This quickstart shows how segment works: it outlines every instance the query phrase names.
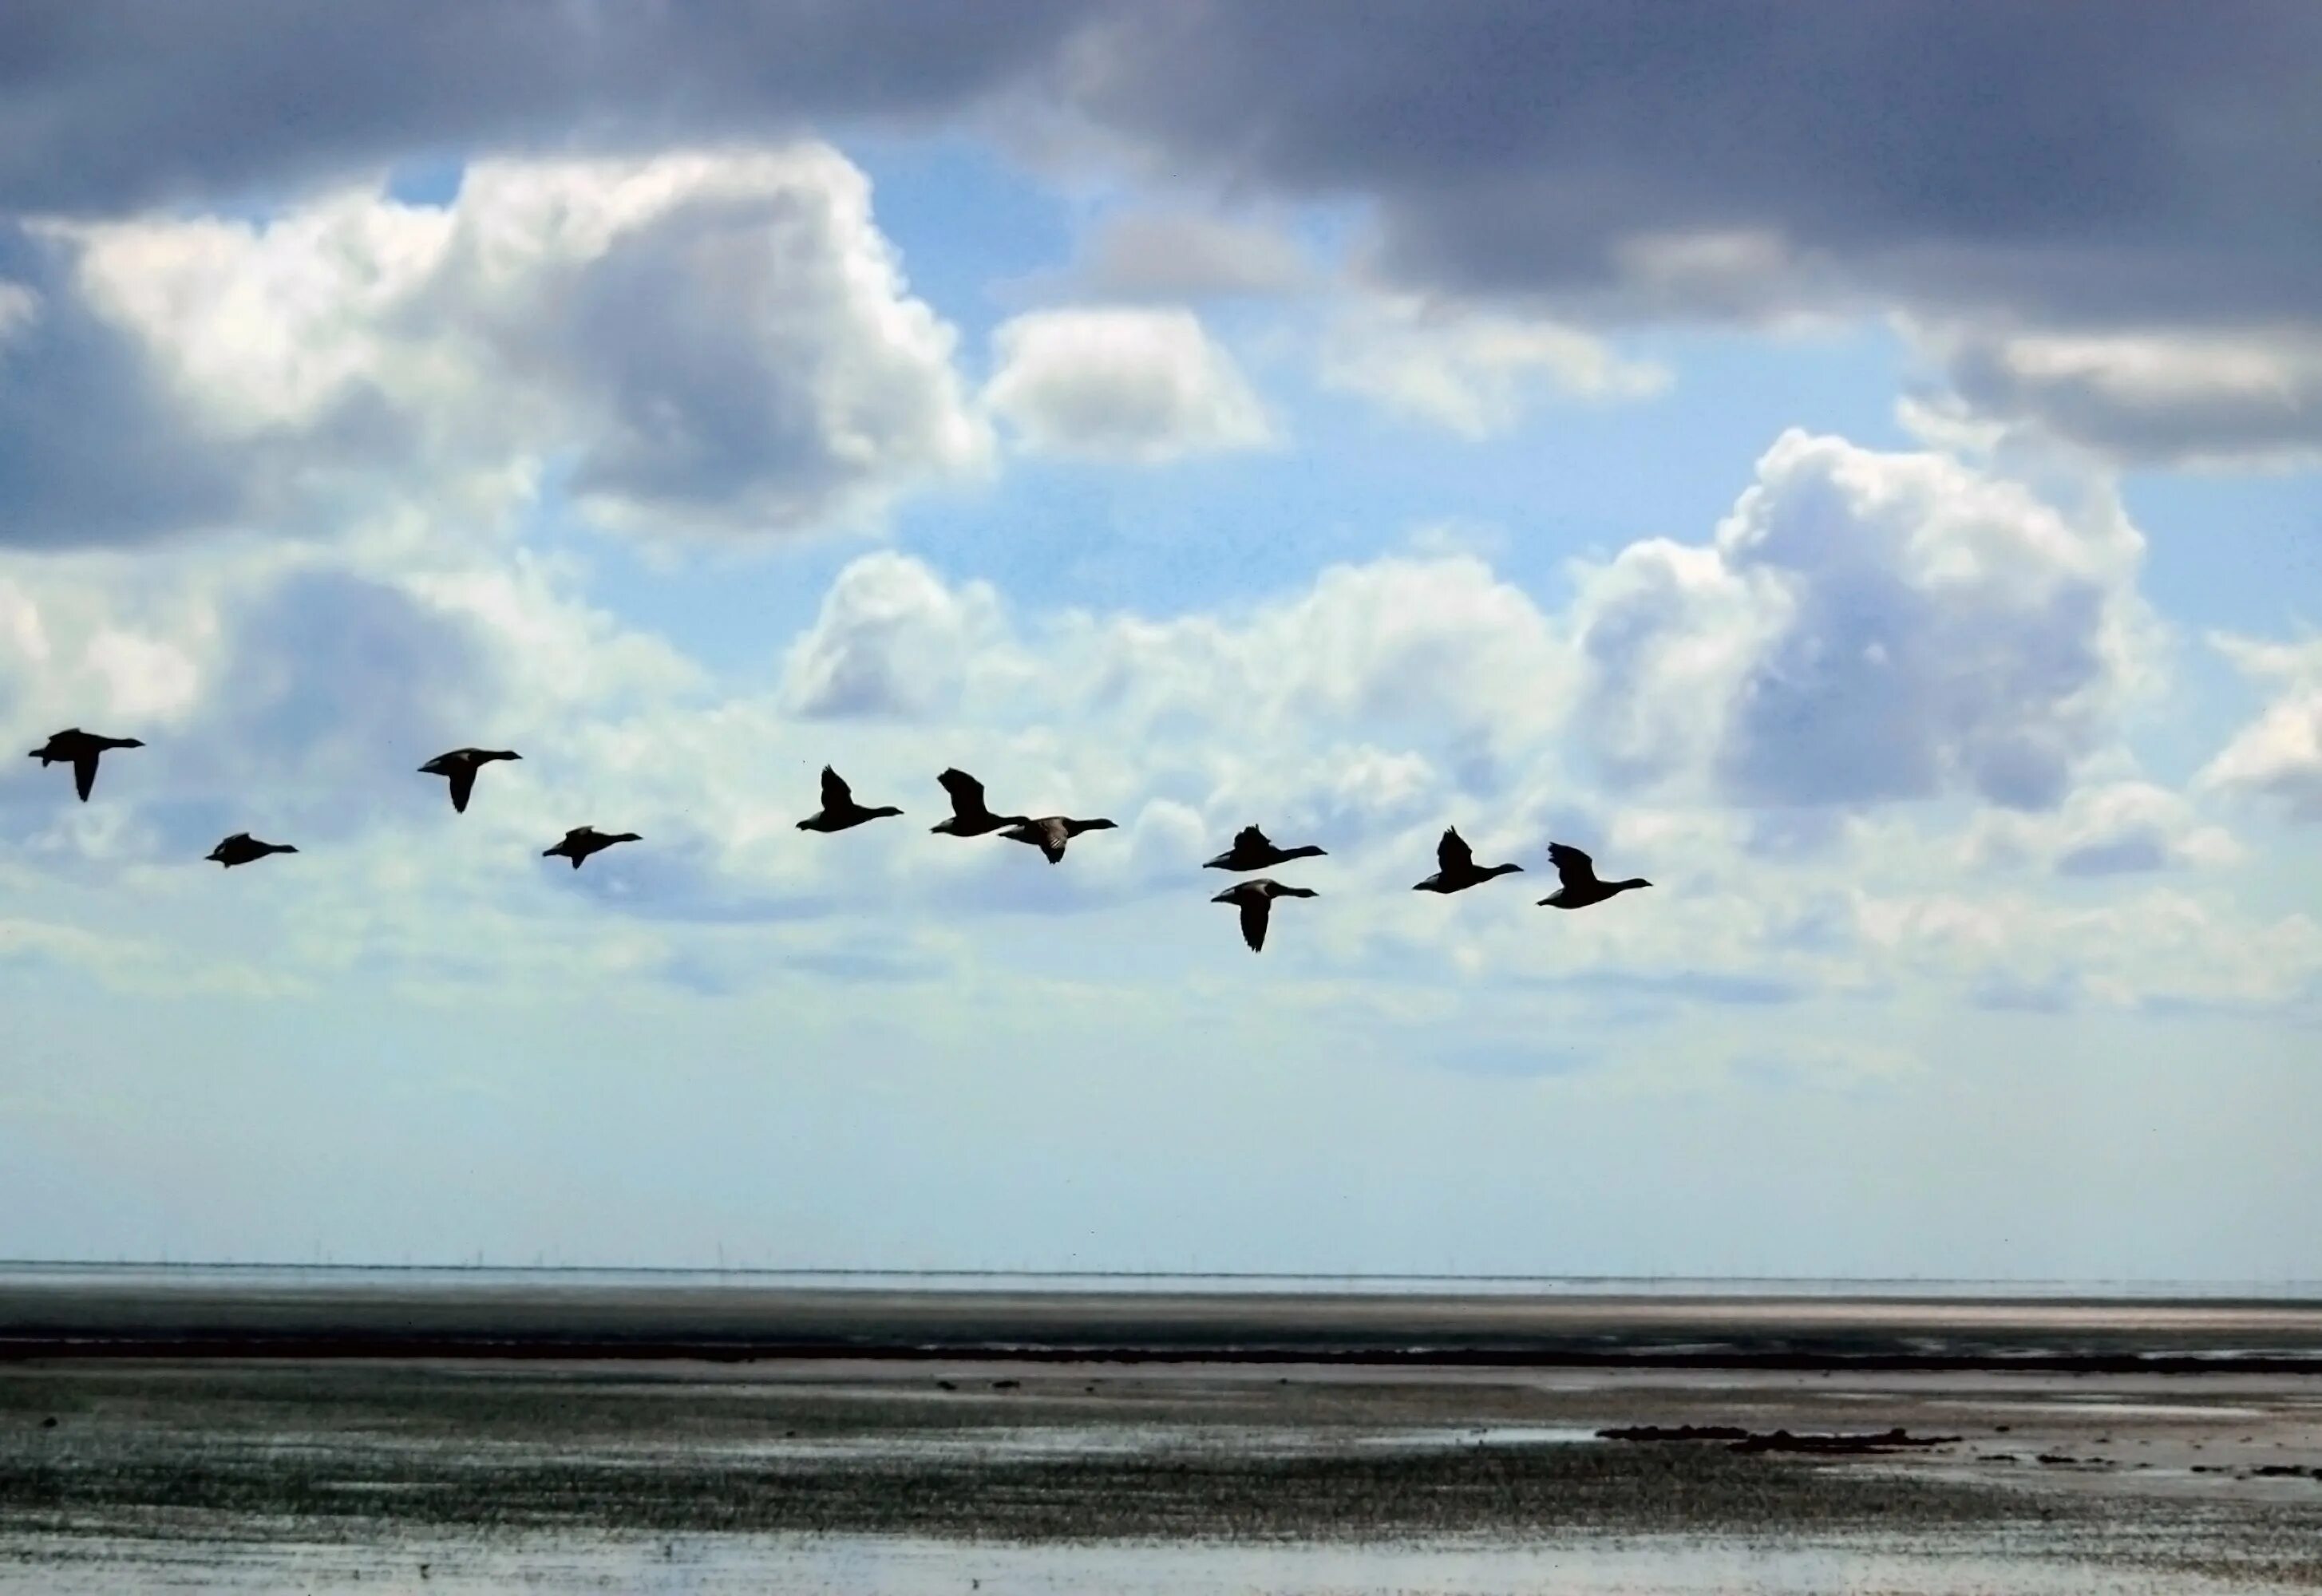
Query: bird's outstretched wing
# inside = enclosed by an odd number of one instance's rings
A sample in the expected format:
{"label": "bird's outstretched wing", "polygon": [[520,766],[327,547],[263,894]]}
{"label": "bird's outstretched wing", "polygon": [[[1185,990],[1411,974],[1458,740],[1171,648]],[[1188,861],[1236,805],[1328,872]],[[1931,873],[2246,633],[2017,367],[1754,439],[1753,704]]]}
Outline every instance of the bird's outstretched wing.
{"label": "bird's outstretched wing", "polygon": [[1235,837],[1235,849],[1241,852],[1264,851],[1271,845],[1259,825],[1253,824],[1241,829]]}
{"label": "bird's outstretched wing", "polygon": [[937,780],[949,796],[956,813],[962,816],[978,816],[988,812],[983,783],[955,767],[942,772]]}
{"label": "bird's outstretched wing", "polygon": [[1254,894],[1242,898],[1239,907],[1239,920],[1244,939],[1253,952],[1262,951],[1268,926],[1270,904],[1266,896]]}
{"label": "bird's outstretched wing", "polygon": [[1577,888],[1595,885],[1596,880],[1590,856],[1580,850],[1565,844],[1550,843],[1548,848],[1549,856],[1564,886]]}
{"label": "bird's outstretched wing", "polygon": [[1437,856],[1440,869],[1446,871],[1462,871],[1473,865],[1472,849],[1458,834],[1455,828],[1448,828],[1438,844]]}
{"label": "bird's outstretched wing", "polygon": [[72,761],[77,792],[81,801],[87,801],[91,794],[97,770],[99,757],[98,751],[91,749],[76,752]]}
{"label": "bird's outstretched wing", "polygon": [[826,810],[838,810],[852,807],[851,787],[830,767],[825,766],[821,771],[820,787],[822,803]]}
{"label": "bird's outstretched wing", "polygon": [[456,812],[464,814],[476,780],[477,767],[471,763],[461,763],[446,772],[452,803]]}

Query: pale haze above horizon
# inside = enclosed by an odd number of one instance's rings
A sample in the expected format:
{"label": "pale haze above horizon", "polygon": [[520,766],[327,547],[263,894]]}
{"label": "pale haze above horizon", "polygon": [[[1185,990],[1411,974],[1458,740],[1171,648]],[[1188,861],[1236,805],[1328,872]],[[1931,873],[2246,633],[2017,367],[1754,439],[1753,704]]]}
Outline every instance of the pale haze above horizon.
{"label": "pale haze above horizon", "polygon": [[[803,1267],[2291,1280],[2322,1269],[2322,8],[2307,5],[1479,4],[1359,9],[1307,0],[459,6],[93,4],[38,0],[0,13],[0,1256]],[[935,836],[947,766],[974,773],[1001,813],[1111,817],[1056,864],[1003,838]],[[1257,955],[1202,863],[1253,822],[1304,858]],[[1553,839],[1653,885],[1578,912],[1543,908]],[[1523,871],[1449,897],[1414,892],[1446,825]],[[88,799],[24,752],[69,725],[118,737]],[[826,763],[900,819],[804,833]],[[457,815],[422,763],[459,747],[510,750]],[[541,851],[580,825],[639,837],[571,870]],[[222,871],[204,853],[239,831],[299,851]]]}

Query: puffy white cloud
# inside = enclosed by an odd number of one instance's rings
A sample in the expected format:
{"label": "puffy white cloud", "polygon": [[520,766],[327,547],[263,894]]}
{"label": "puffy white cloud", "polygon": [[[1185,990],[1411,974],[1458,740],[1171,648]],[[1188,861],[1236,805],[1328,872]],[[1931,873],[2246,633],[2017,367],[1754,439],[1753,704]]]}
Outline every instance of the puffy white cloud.
{"label": "puffy white cloud", "polygon": [[1013,318],[994,332],[996,370],[983,393],[986,406],[1013,429],[1023,446],[1035,451],[1155,464],[1191,454],[1261,447],[1275,436],[1266,408],[1228,351],[1211,339],[1194,315],[1183,309],[1106,307],[1038,311]]}
{"label": "puffy white cloud", "polygon": [[1934,350],[1957,396],[1973,415],[2002,425],[2026,426],[2119,460],[2149,465],[2286,462],[2322,457],[2322,334],[2293,325],[2266,330],[2080,333],[2011,332],[1970,326],[1919,335]]}
{"label": "puffy white cloud", "polygon": [[487,470],[553,458],[566,461],[581,506],[609,524],[658,534],[783,534],[865,515],[912,484],[978,467],[989,442],[952,369],[954,333],[906,288],[893,251],[873,224],[868,180],[833,150],[809,145],[781,150],[681,152],[631,161],[501,160],[475,163],[448,208],[404,205],[370,190],[330,194],[262,223],[198,217],[49,225],[44,233],[75,251],[77,287],[106,320],[129,330],[163,372],[188,427],[285,475],[337,469]]}
{"label": "puffy white cloud", "polygon": [[2204,770],[2200,780],[2207,787],[2274,799],[2294,820],[2322,821],[2322,642],[2294,645],[2271,644],[2240,637],[2219,636],[2212,642],[2249,677],[2277,685],[2278,696],[2253,723],[2240,730]]}
{"label": "puffy white cloud", "polygon": [[956,705],[977,655],[1004,646],[997,593],[985,582],[948,588],[925,563],[897,553],[882,552],[858,559],[842,571],[825,597],[814,625],[788,650],[783,687],[785,699],[796,713],[809,717],[919,716]]}
{"label": "puffy white cloud", "polygon": [[1692,770],[1742,803],[1797,806],[1861,805],[1965,789],[2008,807],[2048,807],[2063,798],[2076,766],[2111,735],[2110,716],[2134,669],[2139,534],[2109,506],[2072,521],[2022,488],[1938,455],[1880,452],[1792,430],[1775,442],[1709,547],[1641,542],[1586,576],[1576,623],[1589,676],[1581,712],[1592,743],[1614,776],[1635,783]]}
{"label": "puffy white cloud", "polygon": [[1486,311],[1452,301],[1364,292],[1354,296],[1323,336],[1318,371],[1322,383],[1473,438],[1513,427],[1543,390],[1593,400],[1635,398],[1659,391],[1669,380],[1666,370],[1622,359],[1602,340],[1572,325]]}

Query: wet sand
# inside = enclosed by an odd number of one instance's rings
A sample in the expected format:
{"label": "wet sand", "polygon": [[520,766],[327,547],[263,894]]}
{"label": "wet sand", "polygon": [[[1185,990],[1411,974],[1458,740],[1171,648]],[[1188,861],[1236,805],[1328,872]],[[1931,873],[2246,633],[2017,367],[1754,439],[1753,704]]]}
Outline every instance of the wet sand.
{"label": "wet sand", "polygon": [[[1004,1590],[1551,1591],[2246,1591],[2322,1586],[2322,1378],[2277,1373],[2077,1374],[2046,1371],[1905,1372],[1078,1363],[941,1357],[703,1362],[39,1359],[0,1364],[0,1590],[646,1589]],[[1728,1443],[1604,1441],[1603,1428],[1684,1423],[1809,1434],[1906,1431],[1960,1437],[1923,1450],[1848,1457],[1735,1451]]]}
{"label": "wet sand", "polygon": [[[2286,1299],[1812,1292],[853,1288],[762,1279],[33,1267],[0,1271],[0,1591],[754,1590],[1335,1591],[2240,1591],[2322,1587],[2322,1303]],[[1729,1438],[1615,1440],[1605,1430],[1718,1426]],[[1815,1439],[1899,1430],[1937,1444],[1862,1450]]]}

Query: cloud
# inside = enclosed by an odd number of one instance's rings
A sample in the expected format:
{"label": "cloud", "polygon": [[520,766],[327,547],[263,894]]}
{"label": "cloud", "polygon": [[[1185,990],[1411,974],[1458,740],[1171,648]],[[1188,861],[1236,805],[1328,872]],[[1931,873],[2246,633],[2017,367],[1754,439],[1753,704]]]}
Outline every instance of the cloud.
{"label": "cloud", "polygon": [[2036,863],[2067,877],[2099,877],[2182,868],[2233,864],[2243,856],[2239,844],[2221,827],[2202,824],[2193,807],[2181,796],[2144,781],[2125,780],[2078,789],[2054,815],[2036,816],[2012,810],[1980,816],[1965,838],[1964,852],[1970,864],[2004,867]]}
{"label": "cloud", "polygon": [[2012,334],[1968,329],[1929,336],[1956,396],[1978,415],[2001,424],[2029,426],[2117,460],[2142,464],[2292,463],[2322,456],[2322,337],[2308,327],[2291,326],[2219,333],[2161,330],[2096,334],[2047,333]]}
{"label": "cloud", "polygon": [[1036,452],[1154,464],[1193,454],[1261,447],[1273,440],[1273,431],[1264,406],[1229,354],[1211,339],[1190,311],[1114,308],[1031,312],[1001,324],[994,333],[996,371],[983,392],[986,406],[1013,429],[1022,447]]}
{"label": "cloud", "polygon": [[808,717],[924,716],[958,705],[964,679],[977,652],[1001,646],[1002,632],[997,593],[986,583],[974,582],[951,589],[924,563],[900,554],[882,552],[860,558],[843,570],[826,596],[814,625],[790,646],[782,693],[793,712]]}
{"label": "cloud", "polygon": [[169,413],[164,435],[201,440],[249,503],[253,481],[273,494],[351,472],[421,476],[530,470],[557,459],[582,510],[609,525],[656,534],[782,535],[864,517],[913,485],[978,468],[989,443],[952,370],[953,333],[906,290],[892,251],[872,222],[867,180],[834,150],[811,145],[782,150],[671,153],[636,161],[494,160],[471,166],[449,208],[405,205],[369,188],[327,194],[262,223],[206,217],[48,224],[43,233],[73,252],[73,288],[114,338],[123,334],[161,375],[161,391],[133,396]]}
{"label": "cloud", "polygon": [[2211,642],[2250,678],[2278,684],[2278,695],[2254,722],[2240,730],[2204,770],[2199,780],[2204,787],[2273,800],[2293,820],[2322,822],[2322,643],[2280,645],[2223,634]]}
{"label": "cloud", "polygon": [[1325,387],[1358,394],[1392,409],[1475,439],[1513,428],[1541,390],[1594,401],[1641,397],[1661,390],[1669,378],[1660,368],[1622,360],[1599,339],[1571,326],[1484,312],[1403,296],[1358,295],[1323,337],[1319,378]]}
{"label": "cloud", "polygon": [[1107,214],[1083,242],[1065,281],[1093,300],[1179,303],[1192,299],[1240,296],[1266,296],[1291,294],[1313,286],[1319,273],[1298,245],[1280,233],[1263,226],[1182,210],[1138,209]]}
{"label": "cloud", "polygon": [[1933,454],[1884,453],[1792,430],[1776,442],[1709,546],[1642,541],[1585,576],[1577,633],[1589,674],[1581,711],[1586,734],[1611,775],[1634,786],[1691,771],[1734,802],[1777,806],[1862,806],[1963,789],[2010,808],[2048,808],[2063,798],[2078,763],[2111,736],[2110,714],[2131,672],[2140,535],[2113,510],[2074,523],[2017,486]]}

